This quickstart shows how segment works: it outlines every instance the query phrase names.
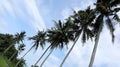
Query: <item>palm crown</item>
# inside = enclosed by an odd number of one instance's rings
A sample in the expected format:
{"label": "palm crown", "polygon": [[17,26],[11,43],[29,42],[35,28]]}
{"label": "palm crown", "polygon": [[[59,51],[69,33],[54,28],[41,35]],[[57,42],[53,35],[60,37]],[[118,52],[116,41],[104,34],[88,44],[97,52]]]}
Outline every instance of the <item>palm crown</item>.
{"label": "palm crown", "polygon": [[[58,23],[56,22],[55,21],[55,26],[57,26],[51,29],[48,29],[47,33],[48,31],[47,37],[48,35],[48,42],[52,43],[51,44],[51,49],[55,48],[56,47],[63,48],[65,44],[67,46],[68,43],[71,39],[71,41],[75,39],[74,38],[70,36],[73,34],[69,34],[72,32],[69,32],[68,27],[69,25],[62,23],[59,19]],[[69,35],[69,36],[68,37],[68,35]]]}
{"label": "palm crown", "polygon": [[42,31],[38,31],[37,35],[33,36],[34,37],[29,37],[29,40],[33,40],[34,42],[33,48],[34,46],[37,51],[39,44],[43,49],[46,41],[46,32]]}

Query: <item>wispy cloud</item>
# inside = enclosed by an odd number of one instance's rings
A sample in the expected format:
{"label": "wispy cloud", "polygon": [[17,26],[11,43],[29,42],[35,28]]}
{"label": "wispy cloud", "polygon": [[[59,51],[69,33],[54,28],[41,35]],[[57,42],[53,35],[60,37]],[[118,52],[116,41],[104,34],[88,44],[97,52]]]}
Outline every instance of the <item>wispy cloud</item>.
{"label": "wispy cloud", "polygon": [[65,19],[69,17],[72,12],[71,12],[70,8],[64,8],[64,11],[63,9],[61,13],[62,17],[63,18]]}
{"label": "wispy cloud", "polygon": [[[8,29],[8,26],[12,31],[14,26],[15,29],[17,26],[11,24],[10,21],[17,25],[21,24],[22,23],[26,24],[30,26],[35,30],[41,30],[46,28],[46,26],[42,16],[41,15],[42,12],[39,11],[43,9],[39,9],[39,7],[43,8],[43,6],[41,5],[38,7],[38,2],[40,2],[39,4],[40,4],[44,1],[42,0],[8,0],[2,0],[0,3],[0,15],[3,15],[1,16],[0,17],[0,31],[3,31]],[[120,52],[119,54],[120,49],[119,45],[120,41],[119,34],[120,36],[119,28],[119,24],[116,28],[117,30],[115,31],[116,35],[116,40],[114,45],[112,45],[111,40],[111,38],[109,34],[109,31],[107,31],[107,28],[103,31],[101,36],[100,39],[98,48],[95,60],[94,67],[111,67],[113,66],[120,67],[120,63],[119,65],[120,59]],[[82,47],[82,43],[81,43],[80,39],[79,39],[71,53],[64,64],[64,67],[88,67],[89,62],[92,51],[94,44],[94,42],[92,42],[88,41],[85,45],[86,46]],[[66,7],[59,7],[63,9],[60,14],[64,19],[68,17],[72,12],[71,13],[72,9],[71,8],[75,9],[77,12],[80,9],[85,9],[87,6],[92,5],[93,5],[94,0],[70,0],[71,2],[71,6],[69,9],[66,4]],[[47,67],[59,67],[60,62],[62,61],[61,57],[57,56],[54,55],[54,52],[46,62],[44,66]],[[31,55],[26,56],[28,64],[31,63],[34,64],[35,62],[39,57],[42,53],[40,53],[41,49],[37,49],[39,50],[33,55],[33,53],[31,53]],[[60,52],[63,58],[64,57],[68,50],[64,53]],[[21,20],[24,22],[15,22],[15,20]],[[49,8],[50,7],[46,4],[48,6],[45,10],[45,11],[43,10],[44,13],[46,13],[47,8]],[[71,42],[69,48],[70,48],[72,44]],[[48,12],[47,14],[44,14],[47,17]],[[55,16],[61,16],[57,13],[58,15]],[[11,17],[14,19],[9,19]],[[43,18],[47,20],[48,18]],[[34,58],[30,59],[32,58],[30,57],[36,57]],[[52,15],[52,12],[50,12],[51,13],[50,15]],[[10,15],[10,17],[6,16],[9,15]],[[34,60],[32,63],[31,60]],[[28,49],[27,47],[26,51]],[[28,65],[30,66],[32,64]],[[55,19],[50,19],[53,20]],[[53,11],[55,11],[54,9]],[[45,4],[45,1],[44,2]],[[12,25],[9,25],[10,24]]]}
{"label": "wispy cloud", "polygon": [[7,11],[8,11],[11,16],[14,17],[15,17],[15,14],[13,8],[11,4],[8,0],[2,0],[0,4],[2,4],[2,8],[3,8]]}
{"label": "wispy cloud", "polygon": [[[37,4],[36,6],[36,1],[34,0],[26,0],[22,1],[18,0],[14,1],[15,0],[8,1],[10,0],[2,0],[0,4],[1,4],[1,14],[5,15],[7,15],[7,13],[6,13],[7,11],[10,16],[11,14],[11,17],[16,18],[17,16],[17,20],[19,17],[21,19],[29,25],[36,30],[42,30],[46,28],[45,25],[45,23],[42,18],[38,9]],[[5,17],[4,19],[6,19]],[[4,14],[3,13],[4,11]]]}
{"label": "wispy cloud", "polygon": [[36,1],[32,0],[31,1],[27,0],[25,0],[26,8],[29,15],[30,15],[33,20],[32,22],[31,20],[32,25],[34,25],[35,29],[43,30],[41,29],[45,28],[45,24],[39,12],[38,8],[36,4]]}
{"label": "wispy cloud", "polygon": [[[32,34],[34,31],[41,30],[42,30],[46,28],[45,22],[44,21],[41,15],[41,12],[39,12],[38,7],[36,4],[36,0],[2,0],[0,3],[0,32],[6,32],[7,30],[7,33],[15,33],[22,30],[22,31],[24,30],[28,33],[30,33],[30,35],[34,35]],[[28,55],[29,58],[25,58],[26,62],[28,62],[29,65],[27,66],[30,67],[30,65],[34,64],[35,62],[36,61],[31,62],[31,61],[29,62],[30,57],[33,56],[34,58],[33,54],[32,55]],[[25,51],[25,53],[28,48],[29,50],[30,43],[27,43],[26,47],[27,49]],[[41,53],[38,52],[36,56],[34,57],[39,58],[39,56],[37,56]],[[38,59],[35,59],[35,58],[31,60],[36,60]],[[39,51],[41,51],[40,49]],[[12,32],[13,31],[15,32]]]}
{"label": "wispy cloud", "polygon": [[6,32],[6,30],[9,25],[8,26],[7,21],[3,20],[5,19],[0,18],[0,32]]}

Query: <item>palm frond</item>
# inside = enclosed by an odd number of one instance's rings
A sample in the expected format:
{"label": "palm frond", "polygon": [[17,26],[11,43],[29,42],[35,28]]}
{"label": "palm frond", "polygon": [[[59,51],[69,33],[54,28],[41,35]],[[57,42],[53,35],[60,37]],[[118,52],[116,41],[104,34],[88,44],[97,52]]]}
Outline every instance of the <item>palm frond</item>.
{"label": "palm frond", "polygon": [[46,38],[46,32],[42,31],[38,31],[37,35],[36,35],[32,37],[27,38],[30,40],[33,40],[34,44],[33,43],[33,48],[34,46],[36,51],[37,50],[39,46],[39,44],[42,48],[43,50],[44,48],[44,46],[47,39]]}
{"label": "palm frond", "polygon": [[103,22],[103,18],[104,16],[103,15],[99,15],[96,19],[95,24],[94,22],[93,30],[96,35],[98,31],[100,27],[100,26]]}
{"label": "palm frond", "polygon": [[69,19],[68,18],[67,23],[64,23],[59,20],[58,22],[55,22],[55,26],[54,29],[48,29],[47,33],[48,31],[47,37],[48,35],[48,42],[51,43],[51,49],[53,49],[59,47],[61,49],[66,45],[68,45],[66,44],[70,41],[68,40],[72,40],[75,38],[73,37],[72,36],[72,30],[70,30],[71,28],[71,19]]}
{"label": "palm frond", "polygon": [[113,11],[118,12],[120,11],[120,7],[116,7],[118,8],[114,8]]}
{"label": "palm frond", "polygon": [[118,15],[116,13],[113,18],[115,20],[118,22],[120,22],[120,19]]}
{"label": "palm frond", "polygon": [[23,41],[26,35],[24,34],[27,32],[24,31],[20,33],[16,33],[14,39],[16,42],[16,43],[20,44],[19,43]]}
{"label": "palm frond", "polygon": [[114,42],[114,36],[115,38],[114,33],[114,28],[110,18],[108,16],[106,22],[108,28],[110,31],[112,38],[112,42]]}
{"label": "palm frond", "polygon": [[120,5],[120,0],[112,0],[112,2],[110,4],[111,8],[112,7]]}
{"label": "palm frond", "polygon": [[87,39],[91,39],[92,42],[92,38],[94,37],[93,31],[89,29],[86,30],[87,35]]}

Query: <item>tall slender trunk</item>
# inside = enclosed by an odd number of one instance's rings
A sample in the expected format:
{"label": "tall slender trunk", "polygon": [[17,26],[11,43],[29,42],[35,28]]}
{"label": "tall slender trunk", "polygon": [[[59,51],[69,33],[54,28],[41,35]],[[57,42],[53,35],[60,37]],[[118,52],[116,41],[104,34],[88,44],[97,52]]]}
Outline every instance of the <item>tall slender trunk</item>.
{"label": "tall slender trunk", "polygon": [[19,67],[18,66],[24,57],[30,52],[33,47],[33,46],[22,56],[15,66],[15,67]]}
{"label": "tall slender trunk", "polygon": [[13,55],[12,53],[12,56],[7,60],[11,61],[13,58],[18,52],[17,50],[16,53],[15,51]]}
{"label": "tall slender trunk", "polygon": [[[52,52],[53,52],[54,48],[51,48],[51,50],[47,57],[44,59],[40,66],[41,67],[42,67],[45,62]],[[58,43],[59,41],[59,39],[55,41],[49,46],[51,47],[53,45]]]}
{"label": "tall slender trunk", "polygon": [[95,40],[95,44],[93,50],[90,61],[89,66],[90,67],[92,67],[94,62],[95,57],[98,45],[100,33],[101,32],[103,23],[101,23],[98,33]]}
{"label": "tall slender trunk", "polygon": [[63,64],[67,58],[74,47],[76,43],[79,38],[80,34],[79,35],[76,39],[74,43],[67,54],[66,55],[63,60],[61,64],[60,63],[60,67],[64,66],[63,65]]}
{"label": "tall slender trunk", "polygon": [[[12,44],[9,46],[8,47],[2,54],[4,57],[4,55],[10,48],[14,46],[14,44]],[[7,67],[9,67],[9,63],[7,63]],[[6,62],[7,62],[7,61],[6,60]]]}
{"label": "tall slender trunk", "polygon": [[93,50],[90,61],[89,66],[90,67],[94,66],[93,65],[96,53],[98,44],[100,34],[98,35],[97,36]]}
{"label": "tall slender trunk", "polygon": [[3,56],[12,46],[13,48],[14,44],[12,44],[9,46],[8,47],[3,53]]}
{"label": "tall slender trunk", "polygon": [[42,67],[45,62],[49,56],[50,56],[54,49],[52,49],[48,55],[41,64],[40,67]]}
{"label": "tall slender trunk", "polygon": [[38,63],[42,58],[51,46],[51,44],[44,52],[34,65],[35,67]]}

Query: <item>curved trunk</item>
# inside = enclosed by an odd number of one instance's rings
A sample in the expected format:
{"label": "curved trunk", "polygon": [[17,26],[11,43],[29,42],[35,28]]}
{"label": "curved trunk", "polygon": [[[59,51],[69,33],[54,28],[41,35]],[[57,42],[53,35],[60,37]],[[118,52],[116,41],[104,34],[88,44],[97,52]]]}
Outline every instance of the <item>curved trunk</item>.
{"label": "curved trunk", "polygon": [[30,52],[33,47],[33,46],[22,56],[15,66],[16,67],[20,64],[21,60],[22,59]]}
{"label": "curved trunk", "polygon": [[35,67],[42,58],[48,50],[50,47],[50,45],[44,52],[34,65]]}
{"label": "curved trunk", "polygon": [[91,57],[89,65],[89,67],[92,67],[94,62],[95,56],[97,50],[99,39],[100,33],[102,29],[102,25],[104,24],[101,23],[98,33],[96,36],[95,43]]}
{"label": "curved trunk", "polygon": [[13,54],[12,55],[8,60],[11,61],[13,58],[18,52],[17,51]]}
{"label": "curved trunk", "polygon": [[48,55],[41,64],[40,67],[42,67],[45,62],[49,56],[50,56],[54,49],[52,49]]}
{"label": "curved trunk", "polygon": [[74,47],[76,43],[79,38],[80,34],[76,39],[74,43],[67,54],[66,55],[61,64],[60,63],[60,67],[64,66],[63,65],[63,64],[67,58]]}

